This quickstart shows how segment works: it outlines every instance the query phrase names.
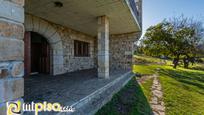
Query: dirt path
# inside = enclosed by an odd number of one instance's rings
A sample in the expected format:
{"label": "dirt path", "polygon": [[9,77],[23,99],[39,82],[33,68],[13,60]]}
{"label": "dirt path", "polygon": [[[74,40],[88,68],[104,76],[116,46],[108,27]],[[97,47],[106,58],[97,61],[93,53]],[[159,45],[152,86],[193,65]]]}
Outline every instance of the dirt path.
{"label": "dirt path", "polygon": [[153,83],[151,89],[152,95],[150,103],[152,110],[154,115],[165,115],[165,108],[163,100],[163,94],[161,85],[158,79],[158,75],[154,74],[153,77]]}

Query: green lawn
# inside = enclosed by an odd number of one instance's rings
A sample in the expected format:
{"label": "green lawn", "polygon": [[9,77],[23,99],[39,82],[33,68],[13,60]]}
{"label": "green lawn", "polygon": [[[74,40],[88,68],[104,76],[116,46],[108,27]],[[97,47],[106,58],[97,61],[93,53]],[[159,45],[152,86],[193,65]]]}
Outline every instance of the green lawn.
{"label": "green lawn", "polygon": [[141,85],[139,85],[135,77],[131,80],[130,80],[126,86],[116,94],[115,94],[110,102],[109,102],[96,113],[96,115],[150,115],[152,112],[150,106],[148,102],[149,99],[151,94],[148,92],[150,92],[150,88],[152,84],[152,79],[150,79],[145,82]]}
{"label": "green lawn", "polygon": [[[170,65],[171,62],[169,61],[165,64],[158,64],[154,62],[160,62],[164,60],[162,60],[149,57],[135,56],[135,58],[139,58],[140,61],[145,62],[144,64],[139,63],[138,65],[133,65],[133,72],[143,74],[153,74],[157,72],[160,76],[159,79],[161,83],[163,92],[163,97],[166,109],[166,115],[204,115],[204,64],[197,64],[190,67],[190,69],[185,69],[179,66],[177,69],[173,69]],[[97,115],[105,115],[103,114],[112,115],[122,114],[131,115],[131,114],[138,115],[147,115],[151,113],[150,104],[149,106],[148,100],[150,100],[151,92],[150,88],[152,84],[152,79],[148,80],[139,86],[135,79],[132,79],[120,92],[115,95],[111,101],[98,111]],[[128,100],[127,104],[124,100]]]}
{"label": "green lawn", "polygon": [[[160,76],[159,78],[161,82],[164,94],[164,101],[166,108],[166,114],[169,115],[181,114],[184,115],[204,115],[204,65],[202,64],[197,64],[193,66],[190,67],[190,69],[185,69],[181,67],[174,69],[171,66],[167,65],[148,65],[144,64],[146,65],[134,65],[134,69],[133,71],[137,73],[148,74],[152,74],[156,72],[158,72]],[[153,60],[153,57],[149,59]],[[146,59],[147,57],[143,58]]]}
{"label": "green lawn", "polygon": [[152,87],[153,79],[152,77],[151,79],[147,80],[143,83],[140,85],[142,89],[142,90],[144,93],[144,94],[148,101],[152,100],[151,99],[151,95],[152,96],[150,88]]}
{"label": "green lawn", "polygon": [[164,103],[165,101],[167,115],[183,114],[184,115],[190,114],[197,115],[204,115],[204,71],[198,70],[192,70],[184,69],[180,68],[176,70],[171,68],[172,67],[165,67],[159,72],[160,74],[160,80],[163,88],[164,96]]}

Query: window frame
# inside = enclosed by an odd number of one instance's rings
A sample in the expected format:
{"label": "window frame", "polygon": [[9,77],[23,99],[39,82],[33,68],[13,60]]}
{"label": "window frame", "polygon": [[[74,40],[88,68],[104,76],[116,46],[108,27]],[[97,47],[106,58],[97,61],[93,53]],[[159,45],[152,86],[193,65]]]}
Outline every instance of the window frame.
{"label": "window frame", "polygon": [[90,43],[88,42],[81,41],[77,40],[74,40],[74,57],[90,57]]}

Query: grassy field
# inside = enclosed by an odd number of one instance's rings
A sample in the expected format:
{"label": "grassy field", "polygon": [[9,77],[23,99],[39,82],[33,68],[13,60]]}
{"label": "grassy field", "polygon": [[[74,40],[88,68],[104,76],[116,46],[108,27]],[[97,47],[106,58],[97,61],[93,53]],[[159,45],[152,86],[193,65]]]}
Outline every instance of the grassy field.
{"label": "grassy field", "polygon": [[[204,113],[204,65],[202,64],[197,64],[193,66],[190,66],[190,69],[185,69],[181,67],[176,68],[178,69],[173,69],[170,63],[172,62],[167,62],[167,64],[163,65],[153,65],[155,64],[146,65],[140,64],[142,65],[134,65],[134,72],[145,74],[152,74],[156,72],[158,72],[160,76],[159,78],[161,82],[163,90],[164,96],[164,101],[166,108],[166,114],[169,115],[181,114],[184,115],[203,115]],[[154,58],[146,57],[144,59],[150,58],[147,60],[154,60]],[[156,61],[160,61],[162,60],[156,59]]]}
{"label": "grassy field", "polygon": [[[139,56],[134,56],[141,62],[133,67],[133,72],[138,73],[142,75],[158,73],[159,75],[159,79],[161,83],[163,92],[163,97],[166,109],[166,115],[204,115],[204,64],[197,64],[189,67],[191,69],[185,69],[179,66],[177,69],[173,69],[171,65],[171,61],[166,61],[164,64],[164,61],[156,58]],[[147,115],[151,113],[151,110],[148,102],[151,96],[151,92],[150,88],[152,84],[152,79],[148,80],[139,86],[135,79],[132,79],[121,91],[114,96],[112,100],[101,109],[97,114],[98,115],[108,114],[109,115],[123,114],[132,115]],[[124,110],[119,107],[128,108],[127,110],[125,109]],[[124,103],[124,100],[125,100],[129,103]],[[130,99],[126,99],[127,97]]]}
{"label": "grassy field", "polygon": [[151,94],[148,92],[150,92],[150,88],[152,84],[152,79],[150,79],[145,82],[141,85],[139,85],[135,77],[132,79],[131,79],[129,83],[116,94],[113,96],[112,100],[99,110],[96,114],[97,115],[150,115],[152,112],[150,106],[148,102],[149,99]]}
{"label": "grassy field", "polygon": [[160,80],[163,88],[164,96],[164,103],[165,101],[167,115],[179,114],[188,115],[186,114],[200,115],[204,115],[204,71],[199,70],[195,70],[181,69],[183,68],[176,69],[176,70],[169,67],[163,67],[163,68],[160,72]]}

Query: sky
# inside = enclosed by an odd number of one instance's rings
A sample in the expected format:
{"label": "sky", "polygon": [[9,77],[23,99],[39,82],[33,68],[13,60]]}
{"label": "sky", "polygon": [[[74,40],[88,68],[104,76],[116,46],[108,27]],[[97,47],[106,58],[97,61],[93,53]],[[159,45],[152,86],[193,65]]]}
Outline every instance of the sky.
{"label": "sky", "polygon": [[193,17],[193,18],[203,22],[204,24],[204,0],[143,0],[143,34],[147,28],[152,25],[154,25],[160,22],[166,18],[167,19],[177,16],[176,17],[183,15],[182,14],[186,17]]}

